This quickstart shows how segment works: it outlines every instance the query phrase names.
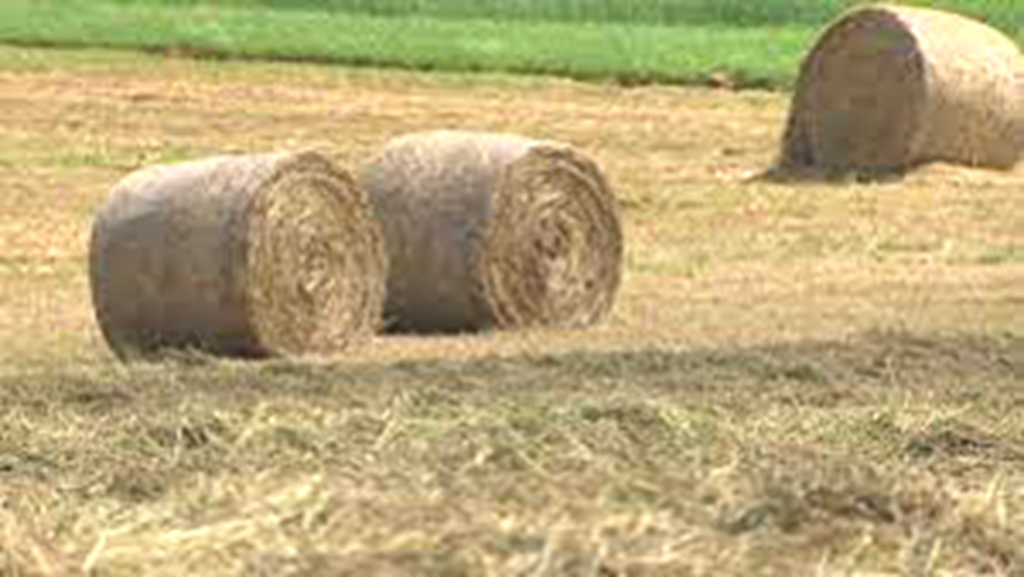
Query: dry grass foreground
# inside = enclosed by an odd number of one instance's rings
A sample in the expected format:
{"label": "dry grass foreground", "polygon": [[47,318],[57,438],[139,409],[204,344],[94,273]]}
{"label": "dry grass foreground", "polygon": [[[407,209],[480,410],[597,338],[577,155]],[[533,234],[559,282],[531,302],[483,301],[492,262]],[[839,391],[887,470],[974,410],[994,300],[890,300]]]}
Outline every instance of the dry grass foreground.
{"label": "dry grass foreground", "polygon": [[[568,575],[888,573],[1009,574],[1024,572],[1024,325],[1024,175],[932,167],[897,182],[786,185],[748,180],[773,161],[785,116],[785,95],[664,88],[633,89],[526,78],[402,74],[317,67],[192,62],[103,53],[0,49],[0,482],[0,575],[32,573]],[[594,155],[622,194],[628,263],[620,301],[607,325],[595,331],[526,332],[484,337],[383,337],[343,358],[239,365],[186,357],[162,366],[118,366],[102,345],[89,305],[85,261],[90,221],[113,183],[141,164],[234,152],[315,146],[354,166],[399,133],[443,128],[517,132],[569,142]]]}

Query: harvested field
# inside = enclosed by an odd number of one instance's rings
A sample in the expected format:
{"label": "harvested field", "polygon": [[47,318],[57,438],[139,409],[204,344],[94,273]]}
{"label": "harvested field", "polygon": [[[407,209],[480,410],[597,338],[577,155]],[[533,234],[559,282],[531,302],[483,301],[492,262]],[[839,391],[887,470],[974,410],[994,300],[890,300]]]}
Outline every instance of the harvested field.
{"label": "harvested field", "polygon": [[[428,75],[308,66],[197,62],[116,54],[0,49],[0,333],[0,575],[28,569],[132,575],[158,570],[194,574],[604,574],[1011,573],[1024,569],[1024,426],[1019,413],[1024,401],[1024,170],[992,172],[935,165],[890,181],[787,185],[756,179],[773,161],[786,118],[786,94],[653,87],[634,89],[523,77]],[[596,330],[518,331],[486,336],[385,336],[351,348],[343,357],[241,364],[190,356],[168,364],[125,368],[115,362],[93,320],[86,272],[91,219],[114,183],[144,164],[284,148],[321,150],[344,166],[359,166],[395,136],[440,128],[509,132],[568,142],[592,154],[620,195],[626,245],[620,297],[608,320]]]}

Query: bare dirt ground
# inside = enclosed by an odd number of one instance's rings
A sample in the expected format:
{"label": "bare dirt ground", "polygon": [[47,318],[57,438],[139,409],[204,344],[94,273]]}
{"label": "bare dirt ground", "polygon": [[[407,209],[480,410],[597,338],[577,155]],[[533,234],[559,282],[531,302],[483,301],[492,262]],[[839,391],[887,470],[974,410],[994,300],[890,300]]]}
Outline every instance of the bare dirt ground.
{"label": "bare dirt ground", "polygon": [[[636,89],[533,78],[412,74],[311,66],[187,61],[102,52],[65,52],[0,48],[0,467],[0,575],[25,567],[51,573],[93,571],[129,574],[160,568],[168,573],[633,575],[639,574],[1023,571],[1020,525],[1024,518],[1024,227],[1024,169],[1003,173],[934,166],[886,183],[773,184],[756,178],[773,160],[787,105],[784,94],[653,87]],[[84,260],[92,217],[112,184],[138,166],[223,153],[317,147],[354,169],[393,135],[438,128],[508,131],[568,141],[594,154],[621,194],[627,233],[627,271],[619,304],[607,325],[596,330],[435,338],[381,337],[333,359],[255,364],[209,363],[127,368],[116,366],[93,324]]]}

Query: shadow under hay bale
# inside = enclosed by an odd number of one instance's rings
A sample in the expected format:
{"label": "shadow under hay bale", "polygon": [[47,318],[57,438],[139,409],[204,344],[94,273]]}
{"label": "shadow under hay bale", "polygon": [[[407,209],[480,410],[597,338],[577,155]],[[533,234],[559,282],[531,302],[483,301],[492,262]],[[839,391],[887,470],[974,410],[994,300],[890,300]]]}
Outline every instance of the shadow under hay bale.
{"label": "shadow under hay bale", "polygon": [[960,16],[930,9],[884,6],[854,10],[836,22],[822,36],[803,63],[784,137],[779,169],[798,172],[812,166],[830,172],[846,171],[882,174],[903,171],[926,162],[941,161],[980,167],[1011,168],[1024,155],[1024,69],[1019,49],[1012,41],[985,25]]}
{"label": "shadow under hay bale", "polygon": [[390,329],[411,332],[453,332],[532,327],[581,327],[600,322],[611,309],[620,283],[623,241],[616,199],[595,162],[567,145],[507,135],[443,131],[411,135],[391,141],[360,177],[383,222],[390,263],[385,310]]}
{"label": "shadow under hay bale", "polygon": [[351,177],[318,154],[309,152],[216,158],[172,166],[158,166],[136,172],[117,184],[94,224],[90,250],[90,281],[99,325],[112,350],[121,357],[149,356],[178,349],[194,349],[220,355],[251,357],[331,353],[354,339],[377,329],[382,315],[385,269],[382,232],[365,195]]}

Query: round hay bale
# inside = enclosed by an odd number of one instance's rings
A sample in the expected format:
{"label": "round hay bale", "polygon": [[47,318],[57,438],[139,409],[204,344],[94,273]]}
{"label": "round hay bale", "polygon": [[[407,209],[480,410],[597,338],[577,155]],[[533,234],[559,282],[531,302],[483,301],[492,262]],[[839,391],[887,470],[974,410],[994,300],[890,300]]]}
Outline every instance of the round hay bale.
{"label": "round hay bale", "polygon": [[177,165],[151,167],[132,174],[118,184],[94,224],[90,249],[90,281],[99,326],[112,349],[121,357],[148,356],[165,349],[195,349],[218,355],[253,357],[329,353],[378,328],[383,308],[385,257],[382,232],[364,193],[349,175],[318,154],[309,152],[215,158]]}
{"label": "round hay bale", "polygon": [[985,25],[960,16],[931,9],[885,6],[876,6],[851,11],[827,29],[803,63],[784,138],[781,162],[783,167],[880,172],[899,171],[934,160],[981,167],[1008,168],[1018,162],[1024,152],[1024,86],[1021,82],[1021,55],[1014,42]]}
{"label": "round hay bale", "polygon": [[616,199],[596,163],[567,145],[510,135],[443,131],[411,135],[391,141],[359,177],[383,222],[389,262],[385,315],[390,329],[417,332],[455,332],[528,327],[582,327],[601,321],[611,309],[620,282],[623,241]]}

